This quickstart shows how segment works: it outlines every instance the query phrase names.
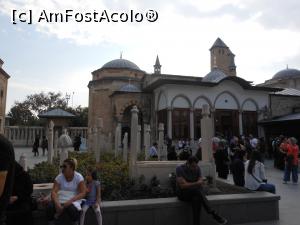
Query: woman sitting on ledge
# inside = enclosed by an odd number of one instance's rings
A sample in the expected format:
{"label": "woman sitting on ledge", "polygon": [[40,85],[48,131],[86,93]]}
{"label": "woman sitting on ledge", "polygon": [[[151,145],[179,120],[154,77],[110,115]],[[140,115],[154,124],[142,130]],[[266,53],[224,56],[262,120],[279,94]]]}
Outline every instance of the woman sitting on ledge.
{"label": "woman sitting on ledge", "polygon": [[79,173],[75,171],[76,163],[75,159],[66,159],[61,167],[62,169],[62,173],[58,175],[55,179],[51,195],[52,202],[49,205],[47,213],[48,220],[53,221],[55,218],[55,224],[59,225],[63,225],[72,224],[75,222],[79,221],[80,217],[81,206],[82,200],[85,196],[86,190],[83,176]]}
{"label": "woman sitting on ledge", "polygon": [[249,189],[249,190],[258,191],[264,191],[269,192],[275,194],[276,190],[274,185],[272,184],[268,184],[266,179],[264,165],[261,161],[260,153],[257,151],[253,151],[251,155],[251,158],[245,164],[245,187]]}

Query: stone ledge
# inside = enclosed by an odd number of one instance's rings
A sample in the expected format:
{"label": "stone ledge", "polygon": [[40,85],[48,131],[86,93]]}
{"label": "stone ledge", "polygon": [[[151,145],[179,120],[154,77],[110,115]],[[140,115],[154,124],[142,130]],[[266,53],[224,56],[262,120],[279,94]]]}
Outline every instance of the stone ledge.
{"label": "stone ledge", "polygon": [[[170,198],[144,199],[134,200],[112,201],[104,201],[101,206],[102,207],[103,223],[105,225],[140,225],[141,221],[145,225],[192,225],[192,211],[189,204],[180,201],[175,197]],[[265,221],[275,220],[279,220],[279,204],[280,196],[264,192],[255,192],[255,193],[220,195],[211,195],[207,197],[214,209],[227,218],[230,224],[234,224]],[[46,225],[47,223],[44,210],[38,210],[33,212],[35,222],[34,225]],[[215,224],[209,215],[203,209],[202,212],[201,219],[202,224],[211,225]],[[94,225],[94,223],[90,222],[89,225]],[[92,217],[91,221],[96,221]]]}
{"label": "stone ledge", "polygon": [[[129,224],[133,225],[138,224],[143,220],[145,224],[160,225],[192,224],[191,209],[188,204],[180,201],[176,197],[172,198],[166,198],[152,199],[119,201],[103,202],[102,206],[103,218],[104,224],[115,225],[124,225]],[[229,220],[230,224],[275,220],[279,220],[279,204],[280,196],[262,192],[255,192],[255,193],[223,195],[212,195],[207,197],[212,206]],[[209,216],[203,211],[201,219],[203,224],[215,224]]]}

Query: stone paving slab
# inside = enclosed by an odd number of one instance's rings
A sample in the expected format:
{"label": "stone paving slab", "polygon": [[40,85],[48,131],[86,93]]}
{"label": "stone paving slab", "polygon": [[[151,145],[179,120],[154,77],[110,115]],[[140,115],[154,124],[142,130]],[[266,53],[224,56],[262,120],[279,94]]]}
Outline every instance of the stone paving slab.
{"label": "stone paving slab", "polygon": [[266,161],[266,170],[268,182],[276,185],[277,194],[281,196],[281,200],[279,202],[279,214],[280,218],[279,221],[271,221],[265,222],[253,223],[239,224],[242,225],[299,225],[300,223],[300,185],[286,184],[288,185],[282,183],[283,171],[278,170],[273,167],[272,161]]}
{"label": "stone paving slab", "polygon": [[38,157],[34,157],[34,153],[32,152],[32,148],[24,147],[16,147],[14,148],[15,152],[15,157],[16,161],[19,161],[21,155],[23,152],[26,157],[27,161],[27,167],[32,168],[34,167],[34,165],[43,161],[46,161],[47,159],[47,150],[44,157],[42,154],[42,150],[43,149],[39,148],[39,155]]}

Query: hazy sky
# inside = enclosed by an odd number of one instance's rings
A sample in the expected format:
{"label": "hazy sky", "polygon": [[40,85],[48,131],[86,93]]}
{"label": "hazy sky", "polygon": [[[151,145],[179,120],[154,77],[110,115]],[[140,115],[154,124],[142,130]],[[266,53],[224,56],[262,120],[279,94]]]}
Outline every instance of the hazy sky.
{"label": "hazy sky", "polygon": [[[153,0],[149,1],[137,0],[26,0],[0,0],[0,57],[5,63],[3,68],[11,75],[9,82],[7,111],[16,100],[21,101],[29,94],[44,91],[59,91],[65,94],[74,92],[74,105],[88,106],[88,83],[91,78],[91,72],[99,68],[105,63],[120,56],[123,51],[123,57],[134,62],[142,69],[149,73],[153,71],[153,66],[157,54],[159,55],[163,73],[198,76],[203,77],[210,71],[210,60],[209,49],[217,37],[221,38],[236,55],[237,75],[245,79],[259,83],[271,78],[277,71],[286,68],[287,63],[292,68],[300,68],[300,0],[294,0],[195,0]],[[62,12],[66,10],[72,10],[84,13],[96,11],[101,13],[104,9],[110,12],[127,12],[132,9],[136,12],[145,12],[150,9],[157,11],[159,16],[157,22],[125,23],[78,23],[74,22],[62,23],[41,23],[35,22],[31,25],[21,23],[14,25],[11,21],[13,9],[20,11],[32,10],[35,19],[43,9],[47,12]]]}

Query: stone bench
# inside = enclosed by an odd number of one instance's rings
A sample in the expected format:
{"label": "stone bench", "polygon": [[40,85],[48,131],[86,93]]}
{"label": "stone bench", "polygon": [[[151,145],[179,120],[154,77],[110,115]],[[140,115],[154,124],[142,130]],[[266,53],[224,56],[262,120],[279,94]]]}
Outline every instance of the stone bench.
{"label": "stone bench", "polygon": [[[186,203],[180,201],[175,197],[173,198],[143,199],[139,200],[111,201],[102,202],[102,207],[103,225],[139,225],[141,224],[146,225],[192,225],[192,211],[190,206]],[[207,197],[212,206],[225,217],[227,218],[230,224],[276,220],[279,220],[279,204],[280,196],[264,192],[255,192],[255,193],[223,195],[212,195]],[[34,214],[35,225],[46,225],[47,223],[45,216],[45,212],[41,211],[35,211]],[[203,208],[201,219],[204,225],[215,224],[211,218],[206,213]],[[91,217],[92,210],[87,216]],[[93,222],[86,223],[92,225],[95,223]]]}

